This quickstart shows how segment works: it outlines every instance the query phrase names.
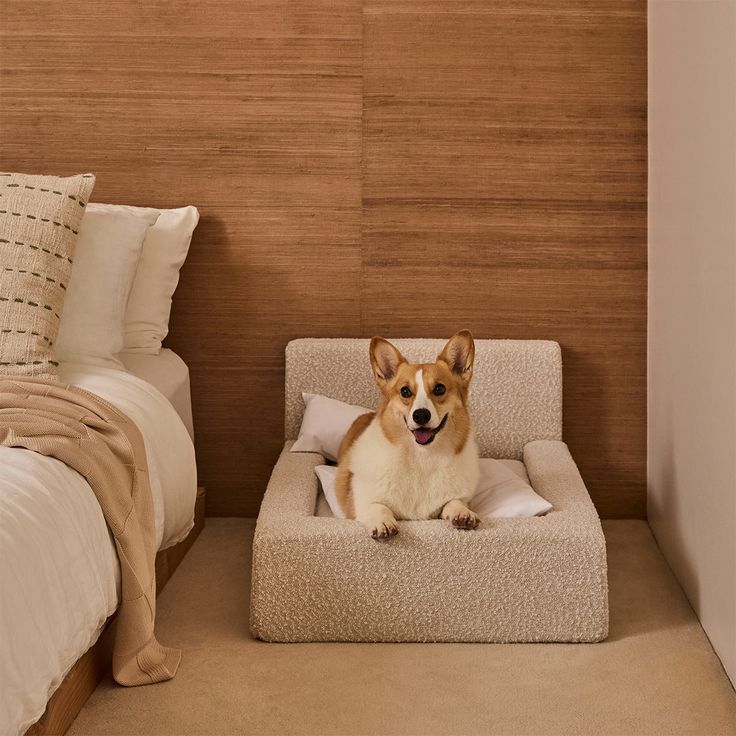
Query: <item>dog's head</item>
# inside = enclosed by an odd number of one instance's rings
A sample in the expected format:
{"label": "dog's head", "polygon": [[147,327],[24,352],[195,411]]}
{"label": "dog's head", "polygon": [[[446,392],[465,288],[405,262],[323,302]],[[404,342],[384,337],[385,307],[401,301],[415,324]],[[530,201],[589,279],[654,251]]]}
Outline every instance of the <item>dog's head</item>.
{"label": "dog's head", "polygon": [[473,373],[474,343],[471,332],[464,330],[454,335],[447,343],[434,363],[410,364],[395,346],[383,338],[373,337],[370,347],[370,358],[374,376],[383,398],[379,411],[382,428],[392,443],[409,439],[418,446],[427,446],[434,443],[446,446],[447,439],[458,452],[464,445],[470,430],[470,422],[467,410],[468,390]]}

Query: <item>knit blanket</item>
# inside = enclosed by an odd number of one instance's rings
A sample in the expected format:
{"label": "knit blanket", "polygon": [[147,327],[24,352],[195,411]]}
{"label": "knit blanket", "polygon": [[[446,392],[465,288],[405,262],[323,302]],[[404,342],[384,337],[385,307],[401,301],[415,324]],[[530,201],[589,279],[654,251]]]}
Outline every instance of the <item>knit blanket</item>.
{"label": "knit blanket", "polygon": [[0,377],[0,446],[24,448],[57,459],[84,476],[95,495],[114,538],[120,563],[122,587],[113,655],[113,676],[119,684],[129,686],[148,684],[171,679],[177,671],[181,655],[179,650],[162,646],[155,638],[154,629],[156,599],[155,560],[156,555],[153,506],[143,439],[136,425],[120,411],[103,399],[82,389],[42,378],[20,378]]}

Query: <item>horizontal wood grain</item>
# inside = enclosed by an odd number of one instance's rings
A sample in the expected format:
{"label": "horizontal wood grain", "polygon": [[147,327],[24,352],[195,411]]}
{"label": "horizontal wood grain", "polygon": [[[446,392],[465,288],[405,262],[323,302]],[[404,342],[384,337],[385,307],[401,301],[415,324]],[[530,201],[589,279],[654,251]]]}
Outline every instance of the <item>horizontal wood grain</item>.
{"label": "horizontal wood grain", "polygon": [[550,338],[563,345],[565,435],[602,516],[645,516],[647,198],[646,3],[642,0],[462,0],[308,0],[118,3],[0,0],[2,164],[5,168],[66,174],[88,169],[99,175],[94,200],[167,207],[195,203],[203,214],[177,291],[168,342],[190,365],[199,473],[209,490],[209,514],[255,515],[283,437],[283,350],[289,339],[302,336],[444,336],[464,326],[480,337]]}
{"label": "horizontal wood grain", "polygon": [[364,4],[362,289],[363,331],[407,335],[444,335],[463,325],[480,337],[555,339],[563,346],[564,433],[602,516],[644,516],[646,355],[646,18],[644,2],[543,2],[521,1],[444,3],[367,0]]}
{"label": "horizontal wood grain", "polygon": [[255,515],[283,433],[283,350],[288,338],[304,334],[353,334],[358,328],[360,263],[362,64],[362,14],[358,2],[170,2],[89,4],[76,1],[35,4],[3,1],[2,149],[4,166],[16,169],[65,171],[81,167],[98,173],[95,200],[159,206],[197,205],[202,215],[176,297],[168,343],[190,366],[199,473],[209,486],[209,513]]}

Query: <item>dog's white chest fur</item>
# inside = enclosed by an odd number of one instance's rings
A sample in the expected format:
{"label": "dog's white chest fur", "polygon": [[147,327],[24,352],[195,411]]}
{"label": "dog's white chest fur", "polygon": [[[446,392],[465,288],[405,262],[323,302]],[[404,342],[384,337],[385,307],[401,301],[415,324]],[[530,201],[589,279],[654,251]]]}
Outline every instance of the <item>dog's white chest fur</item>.
{"label": "dog's white chest fur", "polygon": [[355,442],[350,455],[349,468],[353,475],[351,480],[354,504],[358,515],[371,503],[385,504],[397,518],[409,520],[436,518],[448,501],[456,498],[467,504],[475,491],[479,478],[478,449],[471,434],[459,454],[438,438],[431,445],[423,446],[416,443],[393,444],[388,440],[376,418]]}

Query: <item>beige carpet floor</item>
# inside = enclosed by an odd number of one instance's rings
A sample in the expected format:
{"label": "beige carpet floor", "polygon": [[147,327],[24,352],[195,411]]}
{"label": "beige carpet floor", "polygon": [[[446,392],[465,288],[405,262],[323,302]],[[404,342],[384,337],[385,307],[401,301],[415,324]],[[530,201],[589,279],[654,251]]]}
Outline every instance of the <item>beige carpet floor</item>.
{"label": "beige carpet floor", "polygon": [[251,640],[248,629],[248,598],[252,520],[208,519],[206,529],[159,598],[158,631],[162,642],[184,648],[182,666],[174,681],[154,686],[127,689],[115,686],[109,678],[102,682],[73,725],[71,735],[166,734],[382,734],[426,735],[433,734],[614,734],[618,736],[691,734],[701,736],[736,734],[736,696],[689,605],[658,550],[646,523],[638,521],[611,521],[603,523],[609,548],[611,635],[603,644],[530,644],[508,645],[444,644],[269,644]]}

